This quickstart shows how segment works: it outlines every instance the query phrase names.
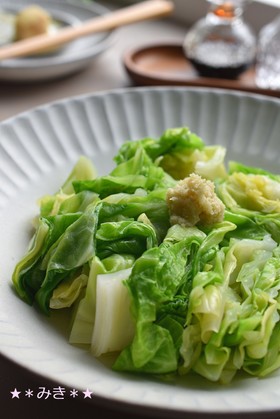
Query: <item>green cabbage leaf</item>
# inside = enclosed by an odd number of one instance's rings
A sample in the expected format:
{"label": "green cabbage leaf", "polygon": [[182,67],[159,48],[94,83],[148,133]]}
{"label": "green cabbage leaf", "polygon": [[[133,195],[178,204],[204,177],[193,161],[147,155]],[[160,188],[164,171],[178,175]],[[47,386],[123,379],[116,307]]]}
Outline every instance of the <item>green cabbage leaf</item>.
{"label": "green cabbage leaf", "polygon": [[[149,137],[123,143],[114,159],[115,167],[106,175],[98,177],[91,161],[85,157],[81,157],[60,189],[52,195],[45,195],[38,200],[39,214],[34,221],[34,234],[25,253],[14,269],[12,276],[13,286],[20,298],[30,304],[35,304],[46,315],[55,310],[67,310],[70,331],[69,342],[74,345],[86,345],[94,356],[99,357],[112,352],[116,355],[113,369],[117,371],[164,375],[195,373],[213,382],[229,383],[240,370],[254,376],[263,377],[280,368],[280,175],[232,161],[225,167],[226,148],[218,145],[207,145],[187,127],[166,129],[158,139]],[[166,201],[167,191],[171,188],[178,192],[176,183],[193,173],[214,182],[215,192],[225,206],[224,217],[219,223],[196,227],[185,227],[170,223],[171,210]],[[178,203],[184,202],[179,195]]]}

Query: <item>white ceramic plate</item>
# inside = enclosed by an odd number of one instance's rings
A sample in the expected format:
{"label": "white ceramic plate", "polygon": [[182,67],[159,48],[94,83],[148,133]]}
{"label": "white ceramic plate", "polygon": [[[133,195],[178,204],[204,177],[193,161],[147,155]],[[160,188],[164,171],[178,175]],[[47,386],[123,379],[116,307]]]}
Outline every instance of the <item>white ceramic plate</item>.
{"label": "white ceramic plate", "polygon": [[[38,56],[4,60],[0,64],[0,79],[4,80],[19,81],[37,81],[53,79],[73,73],[81,69],[87,65],[98,55],[110,46],[112,42],[112,32],[103,32],[101,33],[83,37],[68,44],[56,53],[48,56]],[[57,0],[37,0],[34,3],[38,4],[55,17],[71,25],[76,25],[86,20],[94,18],[109,12],[108,9],[94,2],[85,3],[81,1]],[[13,2],[6,0],[0,0],[0,10],[14,13],[33,3],[28,0],[13,0]]]}
{"label": "white ceramic plate", "polygon": [[280,100],[235,92],[190,88],[136,88],[74,98],[32,110],[0,124],[0,321],[0,349],[2,354],[33,372],[72,388],[91,389],[96,398],[101,397],[112,403],[119,402],[131,407],[160,409],[161,414],[175,417],[183,412],[210,413],[235,413],[280,412],[280,370],[262,381],[248,376],[237,377],[232,384],[224,387],[206,382],[198,377],[186,377],[176,382],[161,382],[151,378],[113,372],[82,349],[67,344],[68,330],[63,331],[63,321],[45,317],[16,297],[11,288],[11,274],[16,263],[24,253],[30,236],[30,221],[37,213],[36,199],[44,194],[55,192],[62,183],[79,156],[83,154],[92,158],[100,174],[105,174],[113,167],[112,158],[117,149],[124,140],[141,138],[148,135],[157,137],[167,128],[187,125],[209,144],[219,143],[227,147],[229,157],[251,165],[257,165],[279,173],[280,153]]}

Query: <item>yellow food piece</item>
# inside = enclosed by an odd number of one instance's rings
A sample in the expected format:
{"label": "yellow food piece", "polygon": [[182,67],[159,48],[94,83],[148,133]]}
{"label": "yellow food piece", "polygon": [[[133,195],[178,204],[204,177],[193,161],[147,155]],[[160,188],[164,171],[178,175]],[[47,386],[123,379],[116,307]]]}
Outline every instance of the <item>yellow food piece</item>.
{"label": "yellow food piece", "polygon": [[48,12],[39,6],[35,5],[30,5],[19,12],[16,17],[15,28],[15,36],[16,40],[21,40],[32,37],[37,35],[44,34],[48,33],[52,20],[52,19]]}
{"label": "yellow food piece", "polygon": [[188,227],[196,225],[198,223],[205,226],[214,224],[223,221],[225,206],[215,193],[215,187],[212,181],[204,179],[198,175],[193,173],[184,179],[179,181],[175,187],[168,189],[166,199],[170,214],[170,221],[172,225],[179,224]]}

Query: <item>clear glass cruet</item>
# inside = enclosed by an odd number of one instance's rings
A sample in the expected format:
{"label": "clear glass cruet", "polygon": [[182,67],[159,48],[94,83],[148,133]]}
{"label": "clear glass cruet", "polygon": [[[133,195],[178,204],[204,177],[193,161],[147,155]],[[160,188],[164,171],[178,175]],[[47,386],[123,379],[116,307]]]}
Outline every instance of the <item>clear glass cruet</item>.
{"label": "clear glass cruet", "polygon": [[209,9],[207,14],[193,25],[187,33],[184,40],[183,45],[184,52],[187,58],[198,72],[200,76],[231,79],[235,79],[250,66],[253,64],[256,53],[256,35],[249,25],[244,21],[243,14],[245,7],[251,0],[233,0],[229,1],[215,0],[207,0],[210,4]]}

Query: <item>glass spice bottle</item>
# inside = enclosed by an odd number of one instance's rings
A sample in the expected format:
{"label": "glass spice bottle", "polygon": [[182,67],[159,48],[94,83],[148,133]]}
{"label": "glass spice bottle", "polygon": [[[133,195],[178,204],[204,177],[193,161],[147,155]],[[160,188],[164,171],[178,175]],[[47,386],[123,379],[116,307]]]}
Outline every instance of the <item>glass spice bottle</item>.
{"label": "glass spice bottle", "polygon": [[256,35],[247,23],[243,20],[243,14],[244,8],[251,0],[233,0],[229,1],[215,0],[208,0],[210,4],[209,10],[205,17],[201,19],[193,25],[187,33],[183,43],[183,49],[186,57],[192,64],[200,76],[228,79],[235,79],[249,67],[253,64],[256,53]]}
{"label": "glass spice bottle", "polygon": [[259,35],[258,47],[256,65],[256,82],[257,86],[261,88],[275,90],[280,89],[280,13],[274,20],[263,27],[260,32]]}

